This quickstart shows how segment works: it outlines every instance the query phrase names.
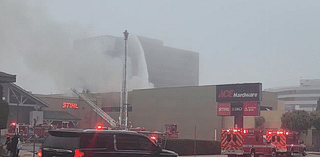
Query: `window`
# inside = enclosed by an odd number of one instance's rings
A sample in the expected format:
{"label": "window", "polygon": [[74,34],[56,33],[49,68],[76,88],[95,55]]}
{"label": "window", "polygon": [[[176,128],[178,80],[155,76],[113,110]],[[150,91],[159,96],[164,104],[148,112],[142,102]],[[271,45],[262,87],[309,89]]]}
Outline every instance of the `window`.
{"label": "window", "polygon": [[151,140],[146,137],[142,136],[128,135],[121,135],[121,134],[116,136],[116,148],[119,150],[156,150],[156,146]]}
{"label": "window", "polygon": [[229,133],[227,136],[227,141],[230,142],[231,140],[231,135]]}
{"label": "window", "polygon": [[233,135],[233,142],[236,142],[236,135]]}
{"label": "window", "polygon": [[177,128],[177,126],[172,126],[172,131],[175,132],[176,132]]}
{"label": "window", "polygon": [[80,147],[83,148],[98,148],[113,149],[113,144],[114,142],[113,135],[109,134],[103,134],[94,133],[90,134],[85,134],[81,136]]}
{"label": "window", "polygon": [[272,142],[275,142],[275,136],[272,136]]}
{"label": "window", "polygon": [[45,147],[57,148],[64,149],[73,149],[78,147],[79,141],[79,136],[77,133],[67,132],[51,132],[49,136],[46,139],[43,145]]}
{"label": "window", "polygon": [[277,142],[280,142],[280,136],[277,136]]}

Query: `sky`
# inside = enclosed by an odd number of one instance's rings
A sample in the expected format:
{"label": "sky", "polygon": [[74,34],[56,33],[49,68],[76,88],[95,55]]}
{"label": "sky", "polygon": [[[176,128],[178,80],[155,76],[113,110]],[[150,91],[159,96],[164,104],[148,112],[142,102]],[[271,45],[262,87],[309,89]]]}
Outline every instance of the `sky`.
{"label": "sky", "polygon": [[[122,38],[124,31],[141,36],[162,40],[165,46],[192,51],[199,53],[199,85],[210,85],[240,83],[252,83],[261,82],[263,89],[284,86],[298,86],[300,79],[320,79],[320,43],[320,1],[314,0],[305,1],[295,0],[284,0],[280,1],[272,0],[265,1],[247,0],[226,0],[222,1],[212,0],[93,0],[89,1],[81,0],[33,0],[19,1],[13,0],[11,1],[0,1],[0,70],[17,76],[16,84],[29,91],[40,94],[61,93],[73,86],[72,82],[78,79],[77,75],[66,69],[70,68],[81,74],[84,63],[89,66],[84,71],[95,71],[97,64],[93,65],[92,60],[97,63],[98,67],[105,66],[103,57],[97,55],[98,61],[91,54],[77,54],[72,51],[72,40],[104,35],[110,35]],[[117,83],[114,88],[118,88]]]}

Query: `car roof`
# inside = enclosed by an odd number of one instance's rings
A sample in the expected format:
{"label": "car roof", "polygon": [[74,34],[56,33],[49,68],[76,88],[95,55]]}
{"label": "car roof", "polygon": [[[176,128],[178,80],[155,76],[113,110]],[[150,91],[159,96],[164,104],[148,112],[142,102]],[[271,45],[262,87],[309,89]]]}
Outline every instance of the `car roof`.
{"label": "car roof", "polygon": [[140,134],[134,131],[118,130],[104,130],[88,129],[57,129],[55,130],[50,130],[49,133],[52,132],[61,132],[76,133],[80,134],[93,133],[112,134],[132,134],[137,135],[144,136],[146,135]]}

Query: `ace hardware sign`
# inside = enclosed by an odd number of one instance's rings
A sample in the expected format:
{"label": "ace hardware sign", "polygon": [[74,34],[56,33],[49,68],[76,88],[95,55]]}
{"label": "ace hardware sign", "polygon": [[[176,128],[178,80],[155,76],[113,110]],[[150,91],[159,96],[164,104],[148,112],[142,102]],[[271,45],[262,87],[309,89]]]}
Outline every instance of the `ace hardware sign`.
{"label": "ace hardware sign", "polygon": [[244,84],[236,84],[220,85],[216,86],[216,96],[218,116],[256,116],[260,114],[260,103],[262,95],[261,96],[262,90],[262,84],[260,83],[248,83]]}

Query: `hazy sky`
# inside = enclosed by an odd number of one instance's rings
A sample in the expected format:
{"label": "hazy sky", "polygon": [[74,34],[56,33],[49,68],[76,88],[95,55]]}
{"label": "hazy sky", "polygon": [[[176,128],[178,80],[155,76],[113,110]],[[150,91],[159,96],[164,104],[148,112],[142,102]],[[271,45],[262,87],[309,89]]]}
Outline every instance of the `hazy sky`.
{"label": "hazy sky", "polygon": [[[63,91],[55,86],[66,78],[65,74],[73,75],[65,71],[63,77],[59,78],[60,73],[59,69],[54,67],[72,65],[78,54],[68,53],[72,40],[80,38],[104,35],[123,36],[123,31],[127,30],[131,33],[141,36],[162,40],[166,46],[198,52],[200,57],[200,85],[212,85],[219,84],[261,82],[264,89],[274,87],[299,85],[299,80],[320,78],[320,57],[319,53],[320,47],[320,1],[316,0],[303,1],[299,0],[270,0],[266,1],[248,0],[219,0],[93,0],[48,0],[44,1],[26,1],[0,2],[0,71],[17,75],[17,84],[34,93],[58,93]],[[80,68],[78,65],[72,68]]]}

